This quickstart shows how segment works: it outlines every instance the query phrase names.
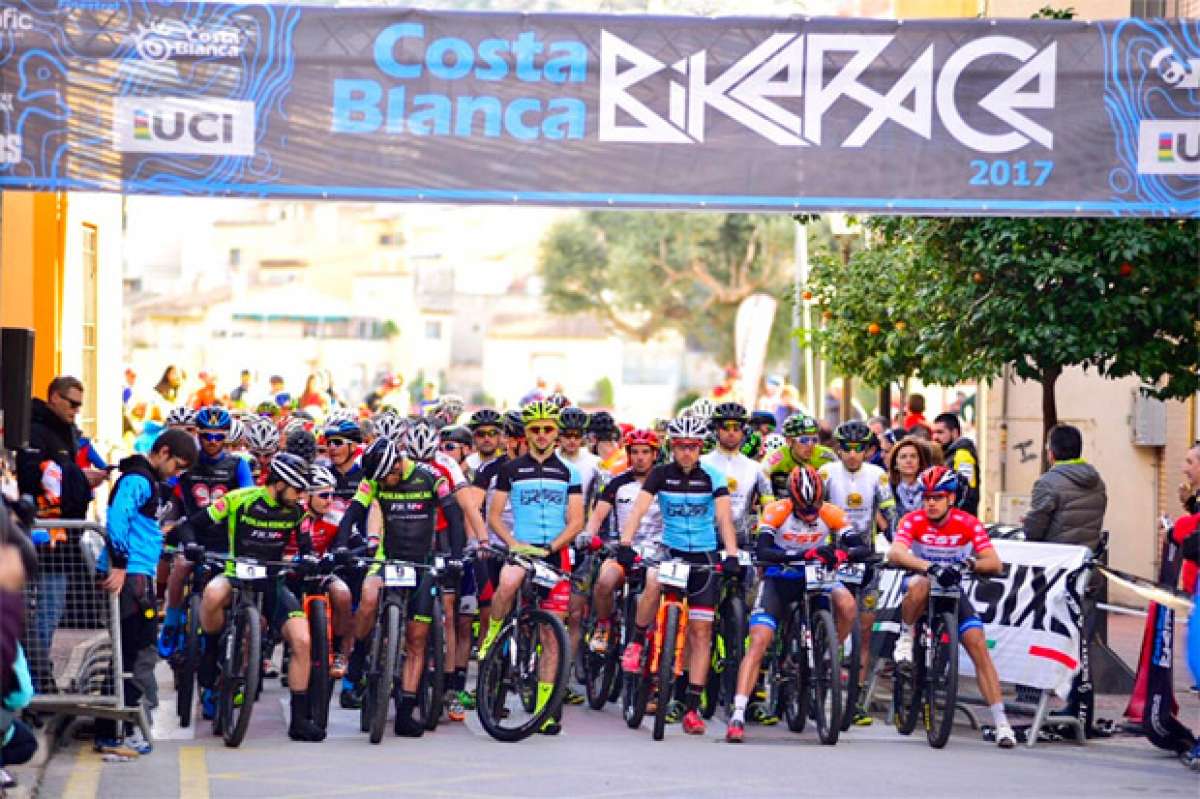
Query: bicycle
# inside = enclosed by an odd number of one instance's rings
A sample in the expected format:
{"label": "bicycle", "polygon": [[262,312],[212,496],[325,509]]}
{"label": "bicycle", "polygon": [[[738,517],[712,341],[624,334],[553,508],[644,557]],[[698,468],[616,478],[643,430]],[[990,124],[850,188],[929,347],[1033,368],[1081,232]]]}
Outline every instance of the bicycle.
{"label": "bicycle", "polygon": [[417,716],[427,730],[432,731],[438,726],[443,710],[445,694],[445,663],[448,656],[445,632],[444,587],[438,577],[446,571],[456,571],[461,574],[463,564],[461,560],[435,555],[432,567],[434,579],[434,604],[429,633],[426,640],[425,661],[418,689]]}
{"label": "bicycle", "polygon": [[935,580],[931,580],[927,605],[913,628],[913,651],[911,669],[896,667],[893,682],[894,723],[899,733],[909,735],[915,728],[919,710],[923,719],[929,745],[933,748],[944,748],[952,731],[958,691],[958,650],[959,644],[958,611],[963,592],[962,582],[967,568],[966,561],[947,566],[957,575],[957,582],[951,587],[943,587]]}
{"label": "bicycle", "polygon": [[837,579],[837,572],[819,564],[807,563],[793,567],[804,576],[804,590],[798,600],[792,603],[774,638],[764,681],[767,694],[766,705],[775,715],[780,709],[789,729],[795,733],[802,733],[810,716],[814,718],[821,744],[835,745],[842,729],[843,713],[840,656],[836,627],[826,594]]}
{"label": "bicycle", "polygon": [[[200,627],[200,603],[204,588],[215,573],[213,564],[204,560],[204,552],[201,548],[194,560],[184,602],[183,645],[174,652],[168,661],[173,670],[177,696],[176,707],[180,728],[190,727],[195,703],[195,690],[197,682],[197,666],[200,660],[203,633]],[[171,551],[168,556],[172,562],[176,553]]]}
{"label": "bicycle", "polygon": [[[618,697],[619,687],[618,676],[620,655],[627,635],[631,635],[631,631],[626,630],[626,619],[633,618],[626,613],[628,586],[628,578],[620,593],[613,596],[613,610],[609,620],[609,645],[604,653],[593,652],[589,647],[597,622],[594,603],[590,602],[582,636],[583,666],[585,692],[588,704],[593,710],[602,710],[606,704]],[[603,563],[616,554],[612,544],[603,544],[595,553],[590,584],[594,589]]]}
{"label": "bicycle", "polygon": [[745,652],[746,641],[749,629],[744,575],[747,569],[752,568],[752,557],[749,551],[739,549],[739,559],[742,569],[736,574],[725,576],[714,619],[710,667],[703,701],[700,708],[701,715],[706,719],[712,718],[718,707],[723,707],[726,720],[732,716],[734,698],[736,694],[738,669]]}
{"label": "bicycle", "polygon": [[[843,673],[845,677],[845,692],[843,698],[843,713],[841,723],[841,731],[847,731],[853,723],[858,704],[862,677],[862,646],[860,626],[857,619],[842,647]],[[855,607],[860,609],[864,586],[869,585],[873,576],[873,569],[883,558],[878,555],[871,555],[865,558],[857,558],[851,553],[851,561],[840,566],[836,577],[855,599]],[[870,666],[865,673],[871,674]]]}
{"label": "bicycle", "polygon": [[[547,598],[560,582],[570,578],[541,560],[488,547],[496,555],[505,557],[506,563],[522,567],[527,573],[513,606],[479,665],[476,710],[482,726],[495,739],[507,742],[521,741],[541,728],[546,720],[559,713],[566,690],[570,663],[566,628],[558,616],[540,607],[541,602]],[[547,682],[541,673],[546,660],[555,660],[550,695],[539,709],[538,694],[539,682]]]}
{"label": "bicycle", "polygon": [[[330,702],[334,691],[334,681],[330,674],[334,653],[331,606],[326,588],[327,579],[334,571],[327,560],[311,566],[301,574],[303,599],[302,606],[309,627],[310,639],[310,675],[308,687],[312,717],[315,724],[323,729],[327,728]],[[284,666],[280,674],[287,672]]]}

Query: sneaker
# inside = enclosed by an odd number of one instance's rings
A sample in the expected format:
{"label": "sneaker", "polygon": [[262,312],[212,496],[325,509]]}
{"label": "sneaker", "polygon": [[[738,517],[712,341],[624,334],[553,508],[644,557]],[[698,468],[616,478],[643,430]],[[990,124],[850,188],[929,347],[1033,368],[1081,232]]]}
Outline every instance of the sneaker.
{"label": "sneaker", "polygon": [[635,641],[629,643],[624,650],[621,663],[623,671],[630,673],[637,673],[641,671],[641,662],[643,647],[641,643]]}
{"label": "sneaker", "polygon": [[1191,749],[1180,754],[1180,759],[1184,766],[1194,771],[1200,771],[1200,741],[1198,741]]}
{"label": "sneaker", "polygon": [[463,704],[459,698],[458,692],[450,690],[446,699],[447,715],[448,719],[453,722],[462,722],[465,718],[465,709]]}
{"label": "sneaker", "polygon": [[558,735],[562,729],[562,725],[560,721],[552,717],[546,719],[538,731],[539,734],[548,735]]}
{"label": "sneaker", "polygon": [[396,716],[394,724],[394,733],[399,737],[418,738],[423,736],[425,729],[424,724],[414,718],[410,715],[406,715],[401,713]]}
{"label": "sneaker", "polygon": [[335,680],[340,679],[345,676],[347,669],[347,657],[341,654],[334,655],[330,669],[330,677]]}
{"label": "sneaker", "polygon": [[153,750],[152,743],[145,738],[140,729],[135,729],[135,731],[125,737],[124,744],[128,747],[135,750],[138,754],[142,756],[150,754]]}
{"label": "sneaker", "polygon": [[699,714],[697,710],[690,710],[683,716],[682,723],[684,733],[691,735],[701,735],[705,733],[706,729],[705,723]]}
{"label": "sneaker", "polygon": [[0,790],[7,790],[15,788],[18,786],[18,782],[6,768],[0,768]]}
{"label": "sneaker", "polygon": [[684,715],[685,709],[685,705],[680,700],[670,700],[666,709],[665,720],[667,724],[674,724],[679,722]]}
{"label": "sneaker", "polygon": [[135,759],[139,757],[139,753],[134,749],[128,746],[123,739],[109,738],[97,738],[94,743],[94,750],[104,755],[114,755],[118,757],[129,759]]}
{"label": "sneaker", "polygon": [[568,688],[563,699],[563,703],[567,705],[582,705],[586,701],[586,697],[570,688]]}
{"label": "sneaker", "polygon": [[779,723],[780,718],[769,711],[766,702],[755,702],[750,704],[749,710],[751,719],[762,726],[772,726]]}
{"label": "sneaker", "polygon": [[859,705],[854,712],[852,721],[855,726],[870,726],[873,722],[873,717],[869,714],[867,712],[863,706]]}
{"label": "sneaker", "polygon": [[288,729],[288,735],[291,740],[306,742],[318,742],[323,741],[327,732],[310,719],[299,719],[293,718]]}
{"label": "sneaker", "polygon": [[596,654],[605,654],[608,650],[610,634],[610,624],[606,622],[598,622],[592,634],[589,644],[590,650]]}
{"label": "sneaker", "polygon": [[911,630],[900,634],[896,640],[893,652],[893,661],[898,665],[911,666],[912,662],[913,642],[913,636]]}
{"label": "sneaker", "polygon": [[728,725],[725,738],[726,742],[733,743],[741,743],[744,739],[744,723],[739,720],[731,720]]}
{"label": "sneaker", "polygon": [[169,659],[181,648],[182,638],[182,627],[175,625],[164,625],[161,630],[158,638],[157,645],[159,656],[163,659]]}
{"label": "sneaker", "polygon": [[205,720],[211,720],[215,717],[217,704],[217,695],[215,689],[209,688],[203,688],[201,694],[202,716]]}
{"label": "sneaker", "polygon": [[478,647],[477,658],[481,663],[486,657],[488,652],[498,636],[500,631],[501,627],[497,627],[493,630],[489,629],[488,633],[484,637]]}
{"label": "sneaker", "polygon": [[362,706],[362,693],[357,687],[352,689],[345,688],[341,691],[339,703],[343,709],[360,709]]}
{"label": "sneaker", "polygon": [[1003,749],[1010,749],[1015,747],[1017,742],[1014,731],[1010,725],[1006,724],[1001,724],[996,727],[995,734],[996,744]]}

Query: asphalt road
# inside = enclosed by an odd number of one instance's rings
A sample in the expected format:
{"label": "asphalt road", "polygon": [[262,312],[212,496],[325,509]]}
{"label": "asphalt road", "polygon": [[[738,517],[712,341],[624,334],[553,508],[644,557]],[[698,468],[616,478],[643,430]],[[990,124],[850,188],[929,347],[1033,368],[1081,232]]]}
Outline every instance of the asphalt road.
{"label": "asphalt road", "polygon": [[[385,796],[390,797],[604,797],[843,796],[1020,797],[1182,796],[1200,797],[1200,778],[1139,738],[1119,737],[1082,746],[1062,742],[1002,751],[962,724],[945,750],[930,750],[921,734],[903,738],[879,718],[871,727],[851,729],[834,747],[820,746],[811,728],[798,736],[783,727],[748,726],[746,743],[736,746],[723,743],[724,725],[714,719],[704,737],[685,737],[677,725],[669,727],[666,740],[654,743],[648,729],[628,730],[613,705],[603,712],[567,707],[563,734],[553,738],[537,736],[515,745],[492,741],[470,713],[465,723],[446,723],[417,741],[389,736],[373,747],[359,731],[357,712],[333,709],[329,738],[322,744],[293,743],[286,738],[286,692],[273,680],[257,706],[245,744],[232,750],[212,736],[209,722],[186,730],[172,725],[174,696],[167,676],[157,717],[155,752],[133,762],[103,762],[86,743],[57,754],[49,764],[38,795],[68,799],[111,797],[115,799],[159,798]],[[1200,718],[1186,720],[1200,727]]]}

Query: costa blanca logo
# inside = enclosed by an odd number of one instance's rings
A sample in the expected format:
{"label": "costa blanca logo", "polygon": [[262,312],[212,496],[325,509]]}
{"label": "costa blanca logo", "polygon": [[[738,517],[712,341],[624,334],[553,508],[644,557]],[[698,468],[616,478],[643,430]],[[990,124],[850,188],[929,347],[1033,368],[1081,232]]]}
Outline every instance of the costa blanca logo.
{"label": "costa blanca logo", "polygon": [[187,154],[229,156],[249,156],[254,154],[255,126],[255,106],[254,102],[207,98],[176,98],[164,97],[146,98],[120,97],[115,100],[113,130],[115,148],[122,152]]}
{"label": "costa blanca logo", "polygon": [[1200,58],[1193,58],[1181,59],[1172,47],[1164,47],[1156,52],[1150,62],[1150,68],[1156,71],[1160,78],[1168,85],[1176,89],[1200,89]]}
{"label": "costa blanca logo", "polygon": [[[983,153],[1008,153],[1034,142],[1052,150],[1053,133],[1024,113],[1030,110],[1053,110],[1055,103],[1056,43],[1040,49],[1009,36],[989,36],[970,41],[953,51],[935,73],[933,44],[917,55],[883,93],[874,88],[899,70],[893,57],[878,61],[895,36],[774,33],[719,74],[710,76],[707,50],[699,50],[668,65],[606,30],[602,32],[599,138],[606,141],[698,144],[706,140],[710,111],[717,111],[779,146],[827,145],[821,123],[832,106],[845,97],[864,108],[859,123],[837,146],[863,148],[889,120],[924,139],[931,139],[935,111],[943,127],[964,146]],[[976,62],[983,60],[988,74],[1011,61],[1011,72],[974,104],[990,117],[983,131],[966,120],[957,84]],[[658,107],[652,108],[632,92],[638,84],[665,71],[669,81]],[[827,62],[841,54],[843,66],[833,67]],[[971,118],[982,116],[972,109]]]}
{"label": "costa blanca logo", "polygon": [[0,30],[9,31],[27,31],[33,29],[33,17],[29,14],[24,12],[13,6],[4,6],[0,11]]}
{"label": "costa blanca logo", "polygon": [[1142,174],[1173,175],[1200,175],[1200,120],[1142,120],[1139,126],[1138,153],[1138,172]]}
{"label": "costa blanca logo", "polygon": [[173,19],[160,19],[138,24],[138,31],[132,36],[137,53],[144,60],[163,62],[181,57],[200,58],[237,58],[242,54],[244,45],[242,32],[232,27],[201,27]]}

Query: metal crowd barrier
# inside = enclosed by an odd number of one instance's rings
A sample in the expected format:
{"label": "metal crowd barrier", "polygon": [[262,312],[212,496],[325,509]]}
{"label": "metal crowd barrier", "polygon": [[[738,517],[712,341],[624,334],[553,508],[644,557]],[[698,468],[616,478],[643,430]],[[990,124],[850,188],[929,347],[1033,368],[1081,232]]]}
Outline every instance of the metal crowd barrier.
{"label": "metal crowd barrier", "polygon": [[[82,520],[36,519],[32,529],[48,531],[52,538],[63,535],[54,531],[80,531],[77,538],[70,533],[56,547],[65,547],[56,557],[56,566],[25,585],[26,631],[23,643],[36,691],[29,710],[54,715],[112,719],[137,724],[146,738],[150,738],[149,720],[142,705],[126,706],[123,678],[129,677],[121,644],[121,622],[118,596],[104,591],[98,584],[96,563],[105,545],[103,524]],[[62,616],[47,642],[40,635],[39,613],[61,602]],[[65,580],[65,595],[55,596]],[[54,585],[43,595],[48,578]],[[47,551],[43,544],[38,553]]]}

